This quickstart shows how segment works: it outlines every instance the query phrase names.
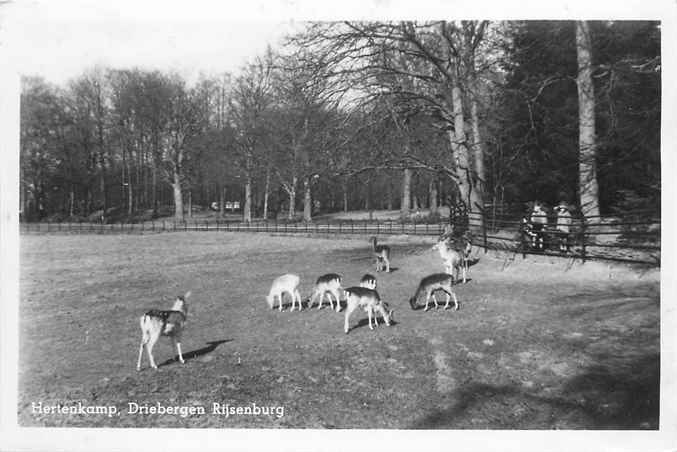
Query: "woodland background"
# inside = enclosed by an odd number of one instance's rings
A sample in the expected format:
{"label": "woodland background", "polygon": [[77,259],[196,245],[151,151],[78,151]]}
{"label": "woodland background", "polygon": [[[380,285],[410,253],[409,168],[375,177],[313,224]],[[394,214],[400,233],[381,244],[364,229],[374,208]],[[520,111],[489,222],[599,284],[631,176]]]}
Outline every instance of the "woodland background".
{"label": "woodland background", "polygon": [[320,213],[357,210],[398,209],[404,218],[425,207],[433,217],[441,205],[461,206],[471,212],[482,212],[489,204],[518,206],[537,199],[552,205],[565,200],[582,218],[641,211],[660,216],[661,30],[659,21],[461,21],[405,22],[333,22],[307,23],[304,30],[254,58],[237,73],[206,74],[192,84],[176,73],[127,68],[92,67],[62,86],[37,77],[22,78],[20,196],[23,221],[127,221],[173,215],[176,220],[213,204],[225,215],[227,202],[240,201],[242,220],[281,218],[310,221]]}

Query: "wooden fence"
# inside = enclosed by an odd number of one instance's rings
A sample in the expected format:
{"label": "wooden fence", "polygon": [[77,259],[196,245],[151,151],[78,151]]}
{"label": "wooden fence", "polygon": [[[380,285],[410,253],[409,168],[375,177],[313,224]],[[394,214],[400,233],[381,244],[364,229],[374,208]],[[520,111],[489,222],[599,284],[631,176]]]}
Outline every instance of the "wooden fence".
{"label": "wooden fence", "polygon": [[[488,218],[472,213],[466,217],[464,226],[472,232],[473,245],[489,250],[501,250],[525,255],[536,254],[585,259],[597,259],[660,266],[660,220],[602,219],[574,220],[569,237],[570,250],[565,253],[559,251],[552,228],[545,230],[545,250],[533,249],[529,241],[523,234],[521,221],[514,218],[493,216]],[[75,233],[98,234],[123,233],[152,233],[186,231],[224,231],[237,232],[295,234],[411,235],[438,237],[449,223],[445,221],[439,222],[363,221],[353,220],[308,222],[256,221],[247,223],[212,220],[189,220],[182,222],[160,220],[131,223],[102,224],[96,223],[21,223],[20,228],[21,233]]]}

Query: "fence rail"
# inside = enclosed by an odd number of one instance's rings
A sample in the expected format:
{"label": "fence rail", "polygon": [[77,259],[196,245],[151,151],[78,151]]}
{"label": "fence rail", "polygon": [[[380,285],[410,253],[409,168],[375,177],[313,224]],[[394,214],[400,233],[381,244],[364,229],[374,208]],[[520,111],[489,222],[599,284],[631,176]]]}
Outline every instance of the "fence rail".
{"label": "fence rail", "polygon": [[[474,215],[468,217],[469,228],[473,234],[473,244],[487,250],[499,250],[523,254],[535,254],[636,263],[656,266],[660,265],[660,221],[637,222],[621,221],[614,223],[603,222],[574,223],[570,237],[570,251],[566,253],[558,252],[553,230],[546,231],[546,245],[544,250],[533,250],[520,233],[522,222],[495,218],[485,221]],[[158,220],[135,223],[20,223],[20,233],[77,233],[96,234],[119,233],[153,233],[183,231],[219,231],[281,233],[383,235],[411,235],[437,237],[443,232],[448,223],[353,220],[314,222],[253,221],[249,223],[213,220],[193,220],[181,222]]]}

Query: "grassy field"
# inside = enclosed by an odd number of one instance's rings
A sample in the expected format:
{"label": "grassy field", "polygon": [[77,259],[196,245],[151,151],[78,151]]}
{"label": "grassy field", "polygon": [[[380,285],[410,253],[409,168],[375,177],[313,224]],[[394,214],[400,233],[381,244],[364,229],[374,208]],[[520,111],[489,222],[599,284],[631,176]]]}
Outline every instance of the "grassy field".
{"label": "grassy field", "polygon": [[[395,325],[368,329],[364,312],[353,314],[350,334],[343,334],[343,315],[327,308],[288,312],[268,309],[264,298],[274,277],[289,271],[301,275],[301,296],[306,297],[318,275],[331,271],[344,274],[345,285],[356,284],[363,273],[374,271],[366,238],[317,238],[211,232],[175,233],[148,235],[25,235],[21,237],[19,423],[25,426],[132,427],[404,428],[503,429],[658,429],[660,339],[659,273],[592,263],[573,264],[540,256],[526,258],[479,252],[469,272],[470,282],[456,286],[461,310],[411,310],[407,302],[421,277],[443,269],[438,257],[423,238],[384,237],[393,248],[392,274],[379,274],[379,292],[395,309]],[[169,308],[175,296],[192,290],[189,318],[183,344],[186,365],[175,362],[170,342],[162,339],[154,349],[159,371],[150,370],[144,356],[144,370],[135,372],[140,336],[138,317],[150,308]],[[68,414],[35,412],[38,403],[48,406],[116,406],[117,414]],[[206,414],[129,414],[129,401],[147,407],[170,406],[204,408]],[[236,407],[284,407],[265,416],[212,413],[214,403]]]}

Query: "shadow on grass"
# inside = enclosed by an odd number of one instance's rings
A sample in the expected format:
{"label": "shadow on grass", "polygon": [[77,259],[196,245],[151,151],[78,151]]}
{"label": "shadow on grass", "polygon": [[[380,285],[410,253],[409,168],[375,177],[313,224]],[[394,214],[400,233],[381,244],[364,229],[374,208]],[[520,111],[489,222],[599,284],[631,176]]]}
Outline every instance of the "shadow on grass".
{"label": "shadow on grass", "polygon": [[[367,318],[363,318],[358,321],[358,323],[352,326],[349,331],[351,331],[358,328],[364,327],[369,325],[369,321],[368,316]],[[378,326],[374,327],[374,329],[377,329],[383,327],[389,327],[385,323],[382,317],[378,317]],[[398,322],[394,320],[391,320],[390,325],[390,326],[394,326],[398,324]],[[373,325],[373,321],[372,319],[372,323]]]}
{"label": "shadow on grass", "polygon": [[[207,343],[208,345],[199,349],[188,352],[183,354],[183,358],[187,361],[212,352],[221,344],[233,341],[233,339],[224,339],[226,340],[208,341]],[[169,359],[158,365],[158,367],[164,366],[170,364],[174,362],[178,362],[178,355],[173,358]]]}
{"label": "shadow on grass", "polygon": [[516,385],[505,385],[499,386],[482,383],[475,383],[465,386],[450,394],[455,401],[451,408],[433,411],[414,422],[409,428],[426,429],[479,428],[468,423],[468,419],[475,418],[482,422],[481,428],[506,429],[525,428],[544,429],[563,428],[586,429],[640,429],[657,430],[659,422],[660,359],[658,354],[653,354],[614,369],[603,365],[591,366],[582,374],[572,378],[563,385],[556,396],[548,397],[533,394]]}

